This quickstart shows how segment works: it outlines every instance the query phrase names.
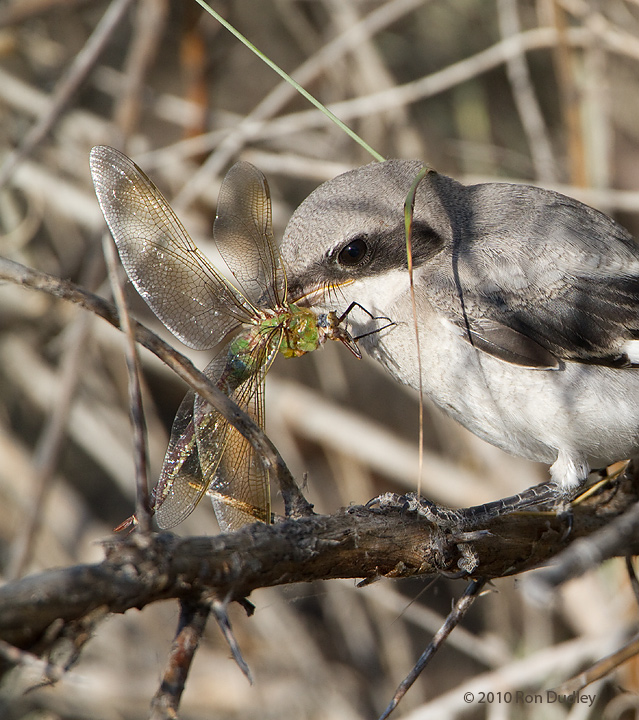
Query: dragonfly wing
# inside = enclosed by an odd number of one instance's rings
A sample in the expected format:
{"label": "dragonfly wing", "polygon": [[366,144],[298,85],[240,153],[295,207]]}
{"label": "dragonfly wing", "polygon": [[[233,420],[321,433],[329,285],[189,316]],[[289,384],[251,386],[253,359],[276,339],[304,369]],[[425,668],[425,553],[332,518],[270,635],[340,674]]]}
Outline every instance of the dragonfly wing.
{"label": "dragonfly wing", "polygon": [[[239,431],[229,424],[202,398],[196,397],[194,408],[195,428],[203,476],[209,480],[209,493],[221,530],[231,530],[259,520],[270,523],[270,490],[268,474],[252,446]],[[218,387],[223,390],[262,427],[263,423],[263,399],[264,377],[279,345],[281,333],[277,331],[261,337],[257,346],[245,360],[244,369],[238,372],[238,367],[244,362],[240,356],[228,357],[223,372],[215,371],[218,377]],[[223,442],[220,442],[220,430],[223,425],[224,431]],[[228,374],[228,368],[232,366],[234,373]]]}
{"label": "dragonfly wing", "polygon": [[[271,509],[269,476],[258,455],[248,441],[231,425],[228,430],[225,451],[217,470],[214,481],[208,491],[219,525],[223,531],[233,530],[259,520],[270,524]],[[262,421],[251,406],[246,409],[256,422]]]}
{"label": "dragonfly wing", "polygon": [[231,167],[223,181],[218,200],[217,213],[213,228],[214,239],[221,255],[243,290],[254,305],[273,308],[282,306],[285,299],[285,278],[278,249],[275,244],[273,236],[270,192],[266,178],[258,169],[248,162],[240,161]]}
{"label": "dragonfly wing", "polygon": [[91,150],[90,165],[95,189],[101,208],[117,245],[122,262],[134,286],[166,327],[185,344],[197,350],[215,346],[227,333],[251,316],[242,298],[213,267],[197,248],[166,200],[148,177],[125,155],[110,147],[98,146]]}
{"label": "dragonfly wing", "polygon": [[165,457],[159,480],[153,492],[153,505],[159,528],[168,529],[178,524],[188,517],[207,490],[208,484],[203,478],[193,423],[194,393],[189,391],[180,405],[173,424],[169,445]]}

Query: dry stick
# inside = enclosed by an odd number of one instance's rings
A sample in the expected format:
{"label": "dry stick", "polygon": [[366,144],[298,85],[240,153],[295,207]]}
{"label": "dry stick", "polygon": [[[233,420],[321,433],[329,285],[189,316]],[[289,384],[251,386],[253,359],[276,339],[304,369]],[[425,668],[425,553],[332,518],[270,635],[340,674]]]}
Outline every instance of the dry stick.
{"label": "dry stick", "polygon": [[[115,300],[121,320],[121,328],[126,336],[126,358],[129,381],[129,396],[134,445],[136,492],[136,511],[134,517],[142,532],[150,532],[152,510],[150,506],[148,484],[148,448],[146,426],[141,391],[139,358],[120,274],[117,270],[118,265],[116,251],[109,235],[103,237],[103,247]],[[129,137],[138,125],[140,110],[140,100],[145,77],[156,55],[167,15],[167,0],[141,0],[138,5],[133,40],[125,63],[124,76],[126,80],[115,110],[115,123],[124,137]]]}
{"label": "dry stick", "polygon": [[[183,207],[191,203],[203,186],[209,184],[209,178],[218,174],[227,163],[254,135],[261,128],[263,123],[280,111],[296,94],[296,89],[283,80],[257,104],[254,109],[226,134],[222,138],[217,149],[191,177],[173,201],[173,207]],[[294,70],[291,74],[298,83],[307,86],[329,67],[346,54],[351,53],[358,44],[367,40],[386,27],[426,2],[428,0],[393,0],[371,12],[354,25],[338,35]],[[218,143],[214,142],[209,144],[206,150],[213,150]]]}
{"label": "dry stick", "polygon": [[[264,467],[275,476],[282,492],[287,517],[302,517],[312,515],[312,505],[305,499],[280,455],[270,440],[259,426],[185,357],[138,322],[133,322],[136,340],[156,355],[192,388],[208,402],[249,441],[259,455]],[[119,329],[119,320],[115,307],[103,299],[73,284],[0,257],[0,278],[36,290],[42,291],[59,298],[69,300],[98,315]]]}
{"label": "dry stick", "polygon": [[53,486],[53,478],[63,440],[66,432],[68,418],[80,375],[79,368],[85,354],[86,340],[90,326],[91,317],[83,313],[75,319],[68,343],[68,348],[60,363],[60,379],[54,405],[38,440],[34,454],[33,467],[34,476],[33,481],[35,491],[28,510],[26,520],[20,526],[20,533],[12,545],[11,554],[6,573],[6,579],[11,580],[22,576],[31,559],[36,536],[39,529],[48,495]]}
{"label": "dry stick", "polygon": [[578,86],[573,69],[572,53],[568,40],[568,24],[566,18],[566,11],[560,8],[558,2],[553,2],[554,15],[553,20],[558,33],[558,40],[554,53],[554,57],[559,93],[560,104],[566,130],[567,140],[567,150],[570,169],[570,180],[572,184],[584,187],[587,183],[587,176],[583,132],[580,115],[581,111]]}
{"label": "dry stick", "polygon": [[[353,507],[330,516],[315,515],[272,525],[256,523],[230,533],[209,537],[180,538],[169,533],[144,535],[137,533],[105,543],[107,557],[102,563],[51,570],[0,587],[0,638],[23,648],[33,647],[54,623],[73,633],[79,619],[98,611],[120,613],[168,598],[200,598],[203,592],[226,600],[242,600],[256,589],[319,579],[348,578],[410,577],[443,574],[454,577],[471,558],[475,577],[489,578],[517,574],[547,562],[570,543],[562,519],[548,513],[515,513],[474,525],[449,523],[442,514],[429,522],[422,514],[396,506],[377,509]],[[575,541],[607,525],[638,498],[637,476],[621,480],[601,494],[593,495],[575,507],[571,537]],[[639,539],[625,545],[622,553],[639,553]],[[49,631],[49,645],[58,637]]]}
{"label": "dry stick", "polygon": [[148,456],[147,431],[141,392],[141,373],[138,353],[121,277],[115,246],[109,233],[104,233],[102,244],[112,290],[120,321],[120,329],[124,332],[126,339],[125,353],[128,376],[128,384],[131,420],[133,431],[134,454],[135,462],[136,506],[135,517],[141,532],[151,532],[151,511],[148,487],[149,476],[148,469]]}
{"label": "dry stick", "polygon": [[6,27],[19,24],[36,16],[41,15],[59,6],[63,6],[67,11],[76,5],[86,4],[93,0],[21,0],[21,3],[5,3],[4,7],[0,8],[0,28]]}
{"label": "dry stick", "polygon": [[635,634],[632,639],[621,648],[590,666],[589,668],[563,683],[554,689],[557,694],[564,694],[569,695],[573,693],[577,693],[586,686],[611,674],[611,672],[623,663],[639,654],[639,634]]}
{"label": "dry stick", "polygon": [[114,0],[111,4],[65,75],[55,88],[48,110],[35,124],[26,135],[19,148],[11,152],[0,169],[0,188],[6,184],[15,168],[48,134],[66,106],[93,67],[133,0]]}
{"label": "dry stick", "polygon": [[114,116],[116,125],[124,137],[130,137],[137,128],[140,114],[140,100],[143,94],[144,79],[156,56],[159,45],[161,41],[168,11],[167,0],[140,0],[135,17],[135,30],[123,71],[124,81],[122,91],[118,98]]}
{"label": "dry stick", "polygon": [[639,534],[639,503],[635,503],[628,510],[591,536],[581,538],[573,543],[556,558],[552,566],[541,570],[528,580],[528,589],[535,598],[544,603],[554,590],[565,582],[584,573],[631,546]]}
{"label": "dry stick", "polygon": [[457,602],[432,640],[411,671],[398,687],[391,701],[378,720],[386,720],[397,706],[408,690],[419,676],[436,652],[440,648],[452,631],[459,623],[473,603],[486,583],[484,579],[475,579],[469,583],[464,593]]}
{"label": "dry stick", "polygon": [[[506,70],[521,123],[527,138],[537,180],[547,183],[558,182],[559,179],[548,132],[532,83],[523,45],[520,54],[514,55],[506,60]],[[518,11],[518,0],[498,0],[497,8],[500,32],[503,38],[512,38],[517,41],[521,36],[521,24]]]}
{"label": "dry stick", "polygon": [[234,660],[250,683],[253,684],[253,678],[249,668],[241,653],[238,643],[233,633],[227,611],[228,601],[213,600],[211,607],[212,610],[224,637],[226,640],[232,653]]}
{"label": "dry stick", "polygon": [[209,602],[201,601],[194,601],[187,598],[180,600],[180,615],[177,633],[173,643],[165,670],[158,690],[151,701],[151,709],[150,720],[175,720],[181,697],[192,661],[204,632],[210,612],[211,606]]}

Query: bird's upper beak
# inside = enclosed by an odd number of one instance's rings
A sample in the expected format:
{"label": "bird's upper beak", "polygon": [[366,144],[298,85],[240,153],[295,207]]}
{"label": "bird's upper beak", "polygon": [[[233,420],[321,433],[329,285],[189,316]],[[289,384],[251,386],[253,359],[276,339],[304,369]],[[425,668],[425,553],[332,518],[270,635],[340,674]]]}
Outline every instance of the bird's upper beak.
{"label": "bird's upper beak", "polygon": [[351,284],[353,281],[349,279],[337,285],[331,285],[330,287],[323,283],[317,283],[315,282],[305,283],[302,278],[290,277],[287,283],[288,301],[299,305],[303,307],[319,308],[331,310],[335,308],[329,307],[332,301],[339,292],[341,287]]}

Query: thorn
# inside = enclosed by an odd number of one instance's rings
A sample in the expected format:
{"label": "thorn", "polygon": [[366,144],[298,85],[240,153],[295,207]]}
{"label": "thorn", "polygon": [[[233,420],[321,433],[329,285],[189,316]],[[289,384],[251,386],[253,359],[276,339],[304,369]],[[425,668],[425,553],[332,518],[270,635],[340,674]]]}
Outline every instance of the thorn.
{"label": "thorn", "polygon": [[233,633],[227,611],[228,602],[214,601],[211,606],[212,611],[227,642],[232,653],[234,660],[248,680],[250,684],[253,684],[253,678],[250,670],[242,655],[236,639]]}

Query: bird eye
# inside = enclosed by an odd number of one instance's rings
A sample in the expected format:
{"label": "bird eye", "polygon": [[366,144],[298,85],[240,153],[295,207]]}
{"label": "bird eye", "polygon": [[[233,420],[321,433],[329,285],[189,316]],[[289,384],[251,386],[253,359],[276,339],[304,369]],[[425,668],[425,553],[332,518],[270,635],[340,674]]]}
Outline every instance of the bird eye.
{"label": "bird eye", "polygon": [[347,266],[352,266],[361,262],[367,254],[368,246],[363,237],[358,237],[351,240],[339,253],[337,257],[339,264]]}

